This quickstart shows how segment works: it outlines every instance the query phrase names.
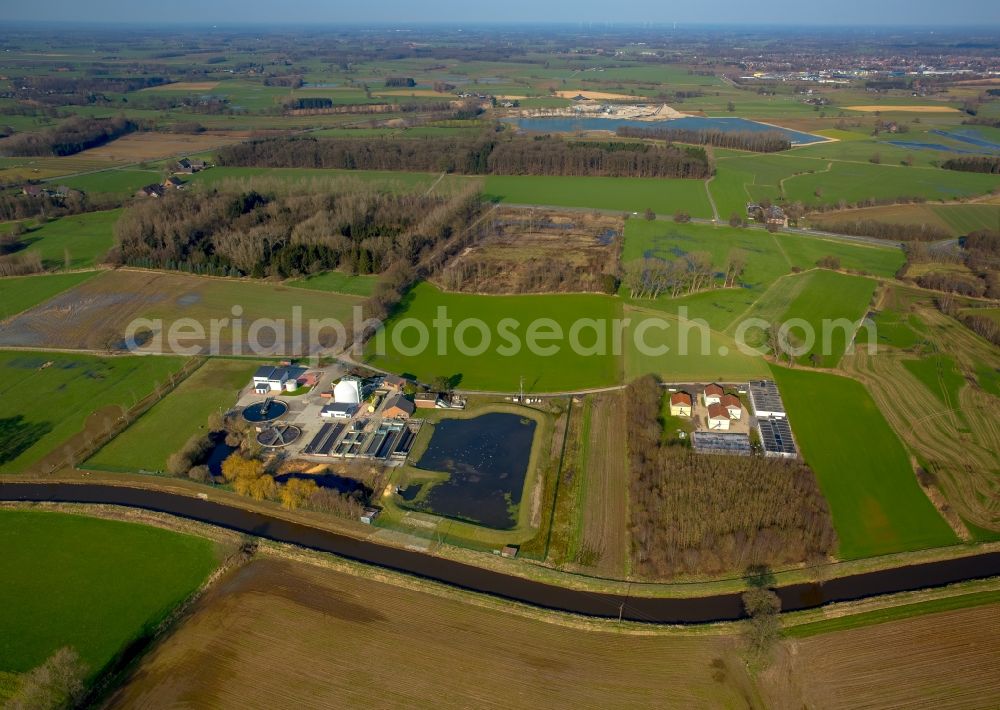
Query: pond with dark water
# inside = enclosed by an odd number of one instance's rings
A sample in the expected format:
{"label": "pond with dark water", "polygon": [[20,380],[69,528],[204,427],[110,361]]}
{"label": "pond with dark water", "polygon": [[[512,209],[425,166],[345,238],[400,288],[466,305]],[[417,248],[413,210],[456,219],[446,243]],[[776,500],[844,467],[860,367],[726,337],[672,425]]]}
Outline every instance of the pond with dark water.
{"label": "pond with dark water", "polygon": [[794,145],[805,145],[827,141],[824,137],[736,117],[707,117],[691,116],[674,119],[655,121],[602,117],[550,117],[503,119],[514,124],[522,131],[545,133],[553,133],[587,131],[616,131],[619,126],[649,129],[712,130],[727,132],[752,132],[756,133],[775,132],[781,133]]}
{"label": "pond with dark water", "polygon": [[424,497],[412,507],[419,510],[466,521],[496,529],[513,529],[517,523],[517,511],[521,502],[536,425],[535,421],[515,414],[490,413],[469,419],[444,419],[436,424],[427,449],[416,464],[421,469],[450,474],[447,480],[432,484]]}

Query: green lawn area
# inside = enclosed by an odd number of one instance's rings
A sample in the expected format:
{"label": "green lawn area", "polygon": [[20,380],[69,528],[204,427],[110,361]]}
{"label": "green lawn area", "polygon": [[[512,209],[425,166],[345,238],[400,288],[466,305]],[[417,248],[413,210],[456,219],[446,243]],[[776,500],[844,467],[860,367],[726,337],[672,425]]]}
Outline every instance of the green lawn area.
{"label": "green lawn area", "polygon": [[96,275],[97,272],[83,272],[79,273],[47,275],[48,274],[19,277],[0,278],[0,321],[4,320],[41,303],[64,291],[74,287]]}
{"label": "green lawn area", "polygon": [[[551,392],[612,385],[621,382],[620,358],[612,353],[613,319],[622,317],[620,301],[614,297],[597,295],[561,295],[487,296],[443,292],[427,282],[412,289],[381,334],[372,339],[366,349],[366,359],[377,367],[397,373],[411,375],[427,383],[436,376],[460,378],[459,388],[515,392],[523,375],[527,392]],[[603,334],[607,347],[603,354],[578,354],[571,349],[568,337],[572,323],[583,318],[598,320],[596,330]],[[490,331],[490,343],[483,354],[463,354],[457,350],[455,334],[463,319],[480,319]],[[544,335],[555,330],[540,322],[537,353],[528,348],[528,326],[537,319],[552,319],[554,326],[562,331],[563,339],[544,340]],[[437,335],[444,330],[431,327],[440,307],[446,308],[446,317],[453,321],[442,349]],[[478,328],[470,327],[462,336],[473,352],[484,342]],[[581,346],[592,347],[597,339],[594,328],[586,327],[578,335]],[[420,344],[419,323],[427,327],[428,345],[419,352],[406,353]],[[550,347],[558,347],[558,353],[542,354]],[[379,340],[385,343],[384,352],[379,352]],[[513,339],[521,346],[516,349],[510,345]]]}
{"label": "green lawn area", "polygon": [[487,197],[509,203],[548,205],[564,207],[606,209],[630,212],[641,212],[648,208],[661,215],[684,211],[695,217],[712,218],[704,182],[699,180],[558,176],[488,176],[484,185]]}
{"label": "green lawn area", "polygon": [[323,273],[309,276],[291,281],[287,285],[299,288],[368,297],[373,293],[379,279],[373,275],[351,275],[338,271],[328,271]]}
{"label": "green lawn area", "polygon": [[73,646],[94,675],[131,642],[150,630],[204,581],[220,561],[216,546],[208,540],[143,525],[51,512],[0,510],[0,556],[4,561],[3,583],[0,587],[0,670],[21,674],[40,664],[59,647]]}
{"label": "green lawn area", "polygon": [[[380,189],[402,191],[427,190],[438,181],[441,173],[429,173],[394,171],[344,170],[313,168],[270,168],[238,167],[216,167],[198,173],[190,178],[190,182],[208,185],[215,185],[228,180],[244,180],[254,178],[276,179],[290,181],[306,181],[314,179],[335,179],[348,180],[352,179],[372,184]],[[448,175],[438,184],[437,189],[463,184],[478,178],[470,176]]]}
{"label": "green lawn area", "polygon": [[1000,399],[1000,369],[988,365],[984,363],[977,362],[975,366],[976,379],[979,385],[982,389]]}
{"label": "green lawn area", "polygon": [[122,210],[109,210],[64,217],[30,229],[23,237],[29,251],[38,251],[41,256],[46,269],[68,268],[73,269],[87,268],[99,263],[114,244],[113,228]]}
{"label": "green lawn area", "polygon": [[247,360],[210,359],[173,391],[85,463],[87,467],[113,471],[165,471],[168,457],[182,448],[191,435],[205,432],[208,417],[214,412],[227,409],[235,403],[239,390],[248,383],[258,363]]}
{"label": "green lawn area", "polygon": [[89,415],[107,407],[128,407],[153,390],[156,383],[162,383],[182,365],[182,357],[100,357],[89,355],[0,351],[0,398],[4,403],[0,424],[0,472],[19,472],[31,466],[76,434],[82,432]]}
{"label": "green lawn area", "polygon": [[[803,363],[810,363],[813,353],[819,357],[818,367],[835,367],[844,353],[849,339],[853,336],[853,327],[849,330],[833,322],[844,318],[854,323],[864,318],[877,284],[871,279],[825,270],[815,270],[803,275],[804,286],[780,316],[781,323],[800,318],[811,326],[814,342],[807,353],[798,359]],[[800,338],[804,347],[808,342],[802,328],[794,327],[789,331]],[[825,329],[824,324],[831,326]]]}
{"label": "green lawn area", "polygon": [[780,388],[796,440],[806,461],[815,471],[824,495],[829,503],[840,542],[839,557],[849,559],[956,544],[957,538],[919,487],[904,448],[861,383],[847,378],[805,370],[771,366],[773,375]]}

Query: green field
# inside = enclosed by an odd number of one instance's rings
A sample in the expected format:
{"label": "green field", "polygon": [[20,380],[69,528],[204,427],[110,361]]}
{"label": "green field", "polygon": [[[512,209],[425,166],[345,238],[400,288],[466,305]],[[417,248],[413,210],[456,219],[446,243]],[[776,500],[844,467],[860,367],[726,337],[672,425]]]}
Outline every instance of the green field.
{"label": "green field", "polygon": [[489,198],[513,204],[533,204],[577,208],[591,208],[640,212],[649,208],[662,215],[684,211],[695,217],[711,218],[712,212],[708,200],[704,182],[699,180],[553,176],[488,176],[485,183],[485,192]]}
{"label": "green field", "polygon": [[0,421],[0,472],[19,472],[35,464],[74,435],[83,432],[89,416],[108,407],[128,407],[152,391],[157,382],[163,384],[170,374],[181,367],[182,359],[178,357],[115,357],[105,358],[88,355],[0,351],[0,372],[3,382],[0,393],[4,405]]}
{"label": "green field", "polygon": [[248,384],[257,364],[248,360],[211,359],[122,433],[86,462],[86,467],[114,471],[165,471],[169,456],[180,450],[192,435],[206,433],[206,422],[213,412],[224,411],[233,405],[241,388]]}
{"label": "green field", "polygon": [[97,272],[83,272],[79,273],[0,278],[0,321],[33,307],[66,290],[70,289],[95,276]]}
{"label": "green field", "polygon": [[321,179],[355,180],[371,184],[378,189],[404,191],[427,190],[436,185],[437,190],[444,190],[477,179],[473,177],[454,175],[447,175],[438,183],[441,174],[397,171],[341,170],[314,168],[276,168],[216,167],[195,174],[190,180],[193,184],[216,185],[228,181],[236,181],[256,178],[300,182]]}
{"label": "green field", "polygon": [[[621,380],[620,359],[611,352],[612,320],[621,317],[621,305],[615,297],[594,295],[485,296],[443,292],[423,282],[408,294],[396,315],[388,322],[382,335],[372,339],[366,349],[366,359],[376,367],[413,376],[426,383],[436,376],[455,377],[458,388],[517,392],[522,375],[527,392],[553,392],[617,384]],[[608,345],[605,354],[587,355],[573,352],[566,337],[573,322],[583,318],[596,319]],[[464,355],[456,349],[455,330],[462,319],[480,319],[490,331],[489,347],[480,355]],[[555,342],[541,339],[536,342],[543,348],[558,347],[558,352],[550,355],[532,353],[528,347],[528,326],[534,319],[552,319],[565,337]],[[431,327],[440,307],[446,308],[446,316],[454,322],[445,341],[445,348],[438,348],[438,329]],[[416,348],[420,340],[415,323],[423,323],[428,329],[428,346],[416,354],[403,354],[407,349]],[[479,330],[471,328],[462,336],[473,350],[483,342]],[[581,346],[593,346],[597,337],[593,329],[587,328],[578,335]],[[519,342],[520,348],[512,353],[504,329]],[[498,331],[502,319],[513,319],[517,324],[509,321]],[[379,353],[379,339],[385,342],[384,352]]]}
{"label": "green field", "polygon": [[631,380],[647,374],[654,374],[666,381],[680,382],[717,381],[743,381],[768,375],[767,364],[761,357],[740,352],[732,338],[719,332],[701,329],[695,324],[665,313],[628,306],[625,310],[626,317],[632,320],[627,334],[625,365],[626,380]]}
{"label": "green field", "polygon": [[100,262],[114,244],[114,226],[122,210],[109,210],[64,217],[29,229],[22,238],[28,250],[40,252],[45,269],[56,269],[60,268],[77,269],[91,267]]}
{"label": "green field", "polygon": [[208,540],[136,524],[48,512],[0,510],[0,556],[4,561],[3,583],[0,587],[0,670],[21,674],[37,666],[61,646],[73,646],[92,674],[96,674],[132,641],[147,633],[205,580],[219,561],[215,545]]}
{"label": "green field", "polygon": [[149,169],[110,169],[59,180],[59,184],[88,193],[115,194],[131,195],[144,186],[155,183],[160,183],[163,179],[162,171]]}
{"label": "green field", "polygon": [[813,204],[835,204],[842,200],[852,204],[869,199],[892,199],[906,197],[918,197],[930,200],[945,200],[983,195],[1000,186],[1000,177],[983,174],[917,167],[911,168],[863,163],[834,162],[828,172],[801,175],[787,179],[784,184],[786,200]]}
{"label": "green field", "polygon": [[915,377],[944,405],[951,410],[960,406],[959,393],[966,383],[965,377],[956,367],[955,360],[947,355],[940,354],[925,355],[916,360],[902,360],[903,366]]}
{"label": "green field", "polygon": [[[823,239],[791,234],[773,234],[757,229],[738,229],[695,224],[675,224],[671,222],[630,219],[626,224],[622,261],[626,263],[648,257],[675,259],[696,252],[709,252],[717,273],[724,270],[729,255],[737,249],[746,255],[746,266],[739,280],[740,288],[716,289],[671,299],[668,294],[653,300],[636,300],[636,305],[674,312],[681,307],[687,307],[687,318],[703,318],[715,330],[731,332],[742,316],[754,315],[775,319],[783,313],[782,308],[795,294],[786,293],[796,281],[778,281],[780,277],[791,274],[792,268],[812,269],[818,259],[828,255],[840,258],[842,267],[888,276],[893,274],[904,261],[903,253],[895,247],[874,247],[829,239]],[[859,318],[862,314],[852,300],[844,309],[826,307],[838,317]],[[816,280],[817,299],[830,294],[827,281],[839,281],[835,276]],[[843,283],[856,283],[851,277],[843,276]],[[765,307],[769,299],[775,301],[774,307]],[[801,281],[796,288],[804,287],[810,281]]]}
{"label": "green field", "polygon": [[806,461],[816,473],[822,490],[830,506],[839,539],[839,557],[849,559],[956,544],[957,538],[919,487],[905,450],[862,384],[850,379],[828,374],[772,366],[774,377],[780,388],[796,440]]}
{"label": "green field", "polygon": [[[798,358],[801,363],[812,362],[814,354],[818,359],[817,365],[828,368],[835,367],[844,353],[848,342],[853,335],[854,328],[830,327],[824,333],[824,322],[831,326],[835,320],[844,319],[856,323],[862,319],[867,311],[876,287],[876,282],[871,279],[824,270],[815,270],[804,275],[805,286],[790,303],[780,317],[780,321],[785,322],[795,319],[805,320],[811,327],[815,341],[806,354]],[[801,328],[791,328],[791,333],[803,338],[802,346],[807,345]]]}
{"label": "green field", "polygon": [[372,295],[378,282],[378,277],[371,275],[351,275],[338,271],[329,271],[309,276],[288,282],[287,285],[299,288],[368,297]]}

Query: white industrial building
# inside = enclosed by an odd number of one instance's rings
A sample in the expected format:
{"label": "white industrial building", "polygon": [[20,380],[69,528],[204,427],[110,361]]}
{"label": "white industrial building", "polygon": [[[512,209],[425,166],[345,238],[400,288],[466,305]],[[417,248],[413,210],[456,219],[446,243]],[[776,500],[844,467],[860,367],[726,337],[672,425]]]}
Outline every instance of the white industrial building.
{"label": "white industrial building", "polygon": [[359,378],[349,376],[344,378],[334,386],[334,402],[340,404],[348,404],[359,405],[362,400],[362,384]]}

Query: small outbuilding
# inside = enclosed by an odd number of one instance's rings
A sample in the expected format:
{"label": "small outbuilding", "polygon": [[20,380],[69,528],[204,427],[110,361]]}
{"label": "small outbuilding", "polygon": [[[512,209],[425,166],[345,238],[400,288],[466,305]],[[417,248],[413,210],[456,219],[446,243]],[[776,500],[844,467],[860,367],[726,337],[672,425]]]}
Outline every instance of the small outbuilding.
{"label": "small outbuilding", "polygon": [[406,419],[413,415],[415,408],[414,403],[409,400],[401,394],[397,394],[388,399],[382,411],[384,417],[389,418]]}
{"label": "small outbuilding", "polygon": [[423,393],[418,393],[414,395],[414,403],[417,408],[436,408],[439,406],[440,394],[436,392],[425,392]]}
{"label": "small outbuilding", "polygon": [[405,378],[400,377],[396,375],[386,375],[383,379],[381,384],[385,388],[391,391],[398,392],[402,391],[408,382]]}
{"label": "small outbuilding", "polygon": [[350,403],[340,403],[334,402],[323,407],[320,412],[321,418],[334,419],[349,419],[356,411],[359,405]]}
{"label": "small outbuilding", "polygon": [[692,414],[692,396],[686,392],[676,392],[670,395],[670,412],[672,416],[690,417]]}

